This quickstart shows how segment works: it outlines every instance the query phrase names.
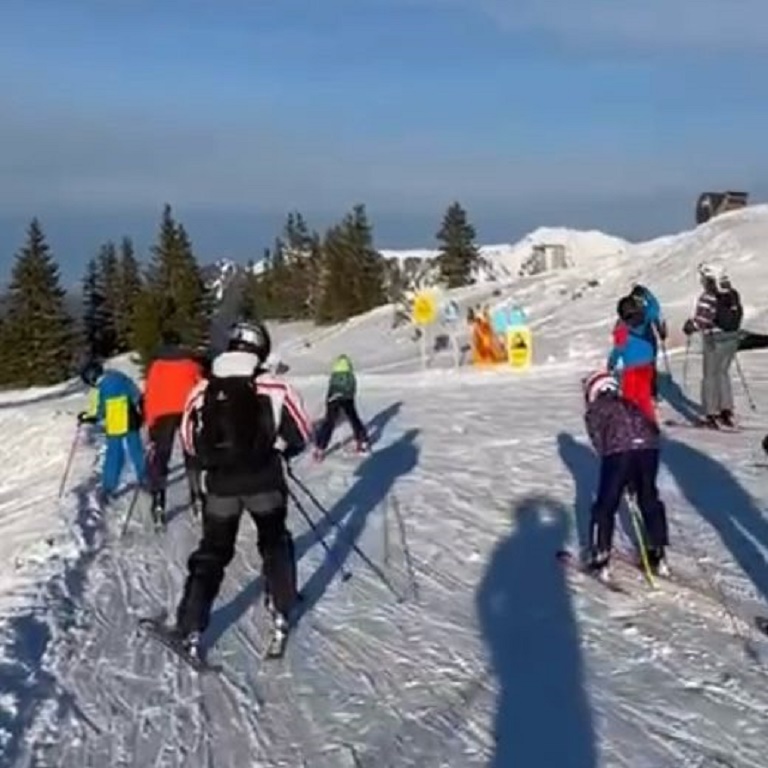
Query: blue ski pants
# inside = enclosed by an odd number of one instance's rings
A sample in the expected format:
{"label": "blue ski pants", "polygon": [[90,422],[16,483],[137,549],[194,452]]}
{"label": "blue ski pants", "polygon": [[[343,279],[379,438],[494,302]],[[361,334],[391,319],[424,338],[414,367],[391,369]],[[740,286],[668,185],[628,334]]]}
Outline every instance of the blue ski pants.
{"label": "blue ski pants", "polygon": [[126,445],[139,484],[144,484],[146,471],[144,451],[139,431],[132,431],[123,436],[116,437],[112,436],[106,437],[106,449],[102,471],[102,489],[106,494],[114,493],[118,486],[125,459],[125,451]]}

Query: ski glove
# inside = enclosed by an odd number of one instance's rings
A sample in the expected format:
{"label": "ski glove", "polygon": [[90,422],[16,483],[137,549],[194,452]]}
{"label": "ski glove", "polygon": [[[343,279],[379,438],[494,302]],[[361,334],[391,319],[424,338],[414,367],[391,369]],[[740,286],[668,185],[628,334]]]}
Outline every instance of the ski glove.
{"label": "ski glove", "polygon": [[697,328],[696,325],[692,319],[688,319],[685,323],[682,330],[685,335],[689,336],[697,332]]}
{"label": "ski glove", "polygon": [[96,416],[88,414],[88,412],[84,411],[77,414],[77,421],[79,425],[86,424],[95,424],[97,420]]}

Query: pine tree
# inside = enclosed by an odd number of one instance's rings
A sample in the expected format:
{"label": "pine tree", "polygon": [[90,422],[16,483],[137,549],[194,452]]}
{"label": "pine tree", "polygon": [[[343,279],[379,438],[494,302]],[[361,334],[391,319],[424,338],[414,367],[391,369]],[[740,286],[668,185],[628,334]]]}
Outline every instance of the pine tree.
{"label": "pine tree", "polygon": [[384,260],[373,246],[372,228],[368,220],[364,206],[358,205],[340,224],[328,230],[322,245],[322,269],[319,281],[320,293],[315,315],[317,322],[324,323],[336,322],[346,318],[369,310],[386,302],[385,269]]}
{"label": "pine tree", "polygon": [[310,232],[305,220],[300,212],[293,212],[288,216],[281,241],[282,253],[286,269],[284,277],[284,297],[285,307],[291,319],[303,319],[311,316],[314,280],[317,276],[317,246],[318,238],[316,234]]}
{"label": "pine tree", "polygon": [[146,284],[139,297],[134,315],[133,342],[142,362],[146,363],[160,342],[164,331],[175,331],[186,346],[201,347],[209,342],[213,298],[207,288],[194,255],[190,239],[184,227],[175,221],[170,206],[166,205],[163,211],[157,243],[152,249],[152,259],[149,266]]}
{"label": "pine tree", "polygon": [[383,257],[374,249],[372,226],[368,219],[365,206],[357,204],[345,221],[350,243],[350,257],[354,265],[352,273],[353,280],[352,287],[354,299],[354,314],[359,314],[386,303],[385,267]]}
{"label": "pine tree", "polygon": [[441,278],[448,288],[459,287],[469,285],[473,282],[473,274],[479,265],[479,252],[474,242],[476,235],[475,230],[468,221],[466,212],[459,203],[455,202],[447,210],[443,220],[442,225],[436,236],[441,242],[440,253],[438,260]]}
{"label": "pine tree", "polygon": [[254,269],[254,264],[251,260],[247,266],[243,283],[237,314],[239,318],[245,321],[259,321],[261,318],[260,314],[259,293],[261,288],[260,283],[260,275],[255,274]]}
{"label": "pine tree", "polygon": [[130,238],[124,237],[120,244],[118,269],[119,281],[119,288],[115,297],[114,316],[117,352],[127,352],[131,347],[131,341],[133,333],[133,322],[134,310],[140,293],[142,289],[142,283],[139,263],[135,257],[133,244]]}
{"label": "pine tree", "polygon": [[83,323],[83,329],[85,340],[89,353],[92,357],[101,358],[107,357],[109,353],[106,348],[103,332],[103,325],[106,302],[98,261],[94,258],[88,262],[85,276],[83,280],[83,304],[84,308]]}
{"label": "pine tree", "polygon": [[28,229],[26,243],[16,256],[9,288],[5,332],[6,351],[10,359],[10,383],[23,386],[48,385],[62,381],[70,374],[74,360],[75,346],[74,323],[65,306],[65,292],[61,286],[59,268],[52,256],[41,226],[37,219],[33,219]]}
{"label": "pine tree", "polygon": [[316,308],[315,319],[318,324],[330,324],[341,321],[352,314],[350,295],[346,288],[347,269],[348,263],[346,252],[346,243],[342,226],[337,224],[326,232],[322,245],[322,268],[320,286],[320,293]]}
{"label": "pine tree", "polygon": [[101,356],[110,357],[117,353],[116,313],[120,286],[119,265],[116,246],[112,241],[108,241],[101,247],[98,257],[98,270],[102,294],[104,299],[101,316],[99,320],[102,346]]}

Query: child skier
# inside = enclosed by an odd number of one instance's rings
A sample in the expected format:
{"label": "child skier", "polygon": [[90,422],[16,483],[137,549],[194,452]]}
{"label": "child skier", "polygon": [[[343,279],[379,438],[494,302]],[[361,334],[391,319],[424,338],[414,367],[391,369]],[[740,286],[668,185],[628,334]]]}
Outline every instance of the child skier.
{"label": "child skier", "polygon": [[317,434],[315,453],[316,460],[322,460],[333,433],[337,420],[342,413],[347,417],[354,434],[357,444],[357,448],[360,453],[367,453],[370,449],[366,430],[358,414],[355,403],[356,391],[356,379],[350,358],[343,353],[335,361],[333,365],[326,396],[326,414]]}
{"label": "child skier", "polygon": [[591,511],[590,532],[591,548],[590,566],[603,581],[611,578],[609,568],[615,517],[624,493],[631,490],[636,496],[643,519],[648,545],[648,556],[651,567],[657,574],[664,575],[668,572],[664,548],[669,544],[665,506],[659,497],[656,483],[659,465],[659,428],[636,404],[621,396],[616,379],[608,372],[601,371],[592,374],[584,381],[584,392],[586,404],[585,423],[589,438],[601,461],[598,492]]}
{"label": "child skier", "polygon": [[127,446],[139,485],[143,486],[145,482],[145,460],[140,432],[142,421],[140,390],[131,378],[118,370],[105,370],[101,363],[94,361],[88,363],[81,372],[81,378],[86,385],[93,388],[89,409],[78,414],[78,424],[94,424],[102,421],[106,437],[106,449],[102,471],[101,491],[104,502],[108,502],[117,489],[124,462],[124,451]]}
{"label": "child skier", "polygon": [[607,362],[607,367],[610,372],[615,372],[621,363],[621,390],[623,397],[635,403],[652,421],[656,422],[656,413],[653,400],[653,385],[655,365],[655,346],[649,339],[649,334],[653,333],[647,309],[639,304],[632,295],[621,298],[617,306],[618,321],[614,329],[613,336],[614,345]]}

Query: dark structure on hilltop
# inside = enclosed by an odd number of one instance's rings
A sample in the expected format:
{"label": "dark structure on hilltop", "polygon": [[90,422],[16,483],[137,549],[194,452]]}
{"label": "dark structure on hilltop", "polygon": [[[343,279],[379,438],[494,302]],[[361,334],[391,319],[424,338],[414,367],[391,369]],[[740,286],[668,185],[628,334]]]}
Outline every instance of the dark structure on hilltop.
{"label": "dark structure on hilltop", "polygon": [[725,192],[706,192],[701,194],[698,199],[696,207],[696,224],[702,224],[708,221],[712,218],[728,211],[744,208],[748,205],[748,192],[727,191]]}

